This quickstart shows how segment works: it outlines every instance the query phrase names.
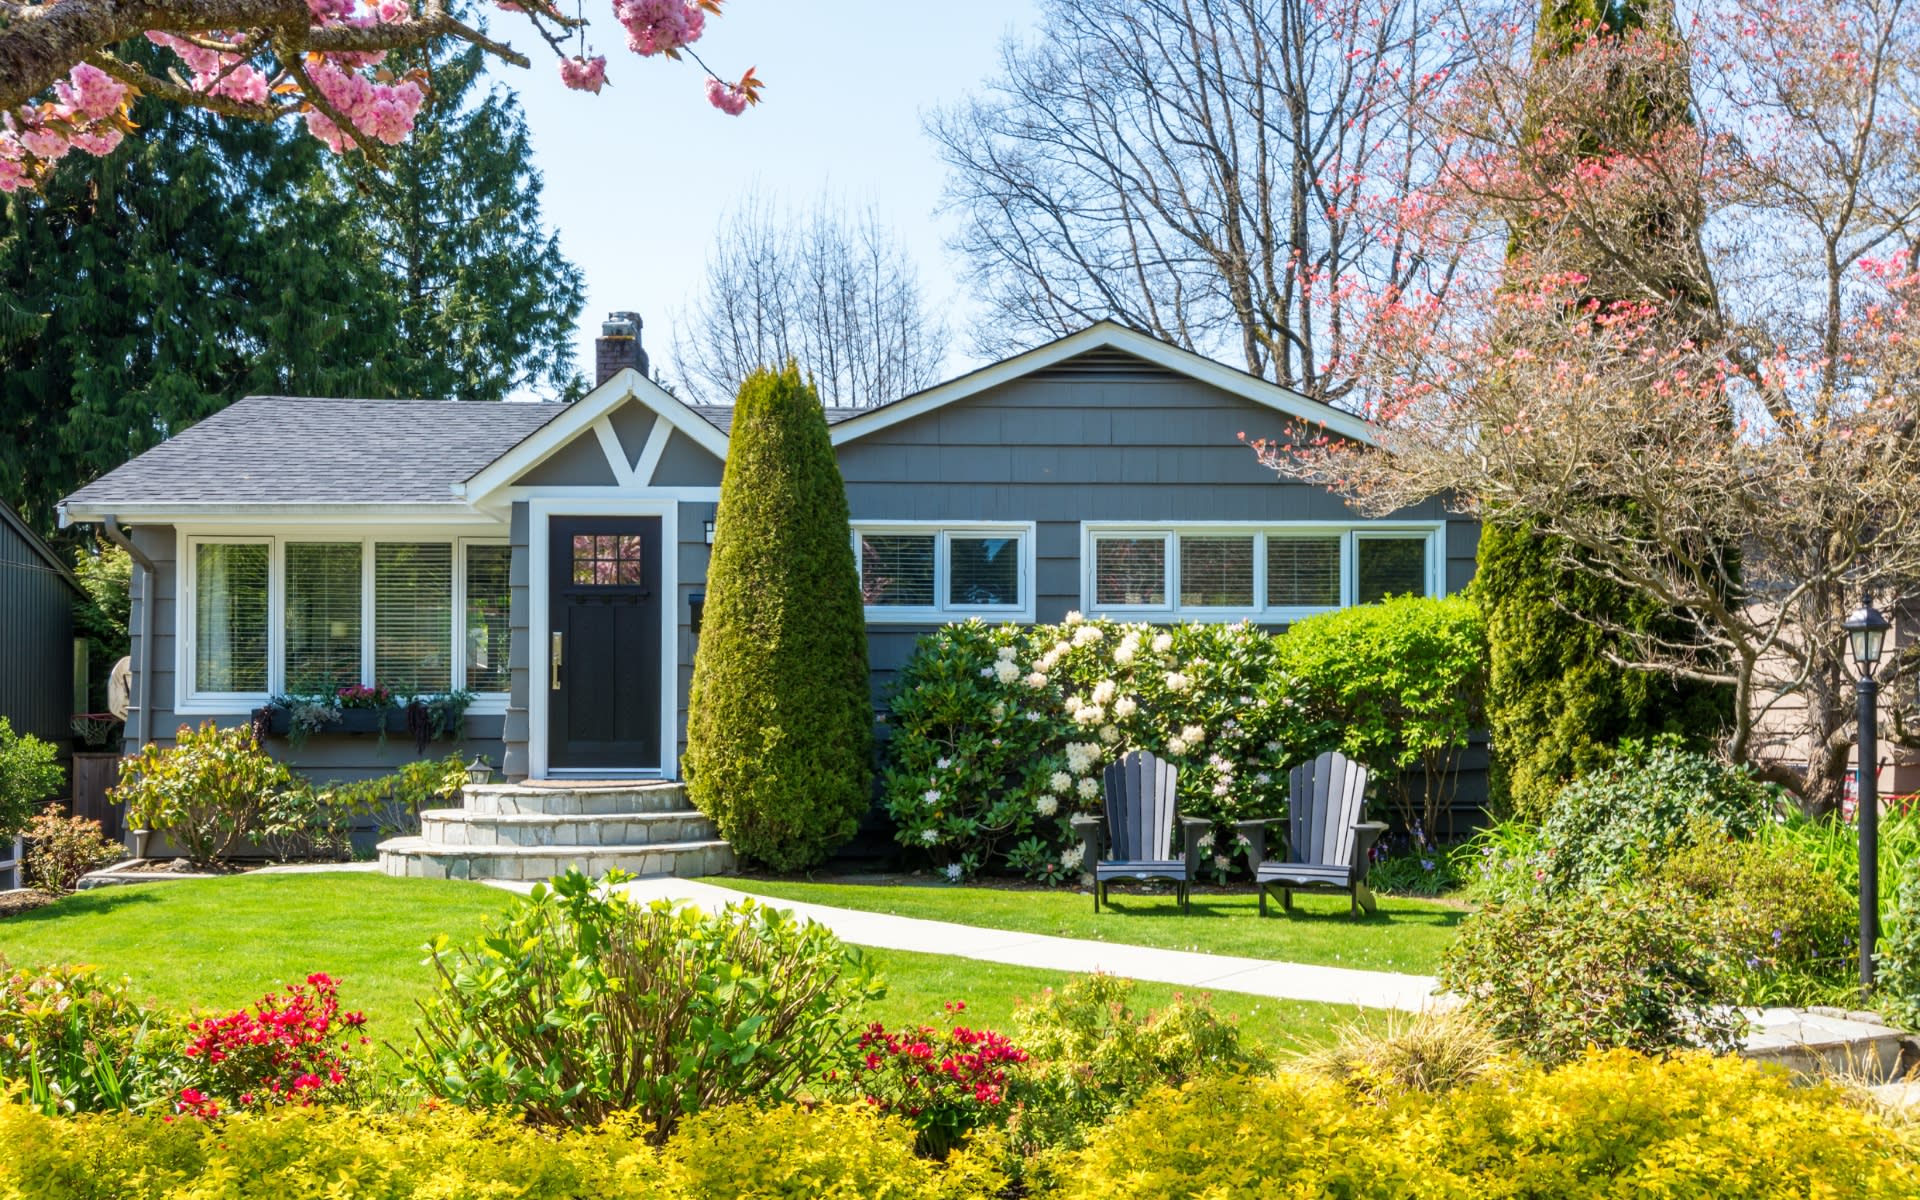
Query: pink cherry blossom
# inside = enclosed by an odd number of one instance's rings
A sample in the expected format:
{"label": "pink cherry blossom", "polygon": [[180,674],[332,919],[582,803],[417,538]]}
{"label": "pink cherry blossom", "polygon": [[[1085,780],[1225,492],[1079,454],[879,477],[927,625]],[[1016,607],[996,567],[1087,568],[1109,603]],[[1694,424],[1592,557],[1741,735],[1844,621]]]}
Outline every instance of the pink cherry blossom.
{"label": "pink cherry blossom", "polygon": [[698,5],[687,0],[615,0],[614,15],[629,32],[629,47],[642,57],[671,53],[680,47],[698,41],[704,30],[705,13]]}
{"label": "pink cherry blossom", "polygon": [[106,119],[117,111],[128,90],[126,86],[91,64],[84,63],[74,66],[67,80],[55,84],[55,91],[60,103],[77,115],[94,120]]}
{"label": "pink cherry blossom", "polygon": [[605,56],[597,56],[590,59],[576,56],[559,60],[559,72],[564,85],[572,89],[598,93],[605,82],[606,60]]}
{"label": "pink cherry blossom", "polygon": [[738,87],[715,78],[710,78],[707,83],[707,95],[710,103],[716,108],[730,115],[739,116],[747,108],[749,101],[748,94]]}

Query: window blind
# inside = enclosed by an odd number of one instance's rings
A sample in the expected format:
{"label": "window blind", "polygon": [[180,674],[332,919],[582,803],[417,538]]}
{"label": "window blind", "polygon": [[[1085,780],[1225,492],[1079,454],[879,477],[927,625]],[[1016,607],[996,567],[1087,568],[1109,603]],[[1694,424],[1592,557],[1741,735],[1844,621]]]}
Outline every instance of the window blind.
{"label": "window blind", "polygon": [[452,547],[444,543],[378,543],[375,549],[375,683],[389,687],[397,697],[451,690],[452,612]]}
{"label": "window blind", "polygon": [[469,545],[466,549],[465,576],[466,642],[465,687],[477,693],[509,691],[510,581],[511,547],[502,545]]}
{"label": "window blind", "polygon": [[270,546],[266,543],[206,542],[195,546],[195,689],[211,693],[262,693],[268,688],[268,599]]}
{"label": "window blind", "polygon": [[1095,602],[1102,606],[1164,606],[1167,600],[1165,583],[1166,541],[1160,537],[1141,538],[1099,538],[1095,544]]}
{"label": "window blind", "polygon": [[935,605],[935,534],[863,534],[860,539],[861,586],[865,602],[869,606],[930,607]]}
{"label": "window blind", "polygon": [[1254,601],[1254,538],[1249,536],[1180,536],[1179,544],[1180,603],[1184,607],[1252,608]]}
{"label": "window blind", "polygon": [[361,681],[362,628],[362,546],[358,543],[289,543],[285,549],[286,689],[293,694],[331,693]]}
{"label": "window blind", "polygon": [[1020,539],[1016,536],[976,537],[949,534],[949,603],[956,607],[1017,606],[1021,603],[1019,584]]}
{"label": "window blind", "polygon": [[1340,603],[1341,538],[1337,537],[1282,537],[1269,535],[1267,543],[1267,606],[1274,608],[1301,607],[1334,607]]}

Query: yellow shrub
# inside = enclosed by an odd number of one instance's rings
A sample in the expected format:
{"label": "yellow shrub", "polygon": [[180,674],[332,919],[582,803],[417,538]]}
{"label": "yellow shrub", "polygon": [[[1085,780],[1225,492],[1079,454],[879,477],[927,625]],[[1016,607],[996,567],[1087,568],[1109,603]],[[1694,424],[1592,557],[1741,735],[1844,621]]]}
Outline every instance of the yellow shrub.
{"label": "yellow shrub", "polygon": [[959,1200],[993,1195],[1004,1182],[979,1153],[956,1152],[942,1165],[915,1156],[915,1130],[902,1120],[881,1116],[865,1105],[826,1106],[810,1109],[789,1105],[764,1111],[742,1106],[708,1110],[684,1121],[661,1153],[672,1194],[692,1200]]}

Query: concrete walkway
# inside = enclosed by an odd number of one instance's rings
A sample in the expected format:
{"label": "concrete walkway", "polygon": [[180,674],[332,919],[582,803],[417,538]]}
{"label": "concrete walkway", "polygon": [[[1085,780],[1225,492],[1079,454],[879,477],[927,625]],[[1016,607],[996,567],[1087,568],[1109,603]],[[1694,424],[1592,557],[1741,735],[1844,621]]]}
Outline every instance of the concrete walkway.
{"label": "concrete walkway", "polygon": [[[846,942],[876,948],[940,954],[1020,966],[1079,973],[1100,971],[1138,980],[1295,1000],[1414,1011],[1445,1004],[1432,977],[1302,964],[1039,935],[854,910],[809,903],[767,899],[769,903],[826,926]],[[700,881],[659,876],[622,885],[622,890],[639,900],[665,899],[687,901],[712,911],[747,894]],[[497,886],[525,893],[533,885],[501,881]]]}

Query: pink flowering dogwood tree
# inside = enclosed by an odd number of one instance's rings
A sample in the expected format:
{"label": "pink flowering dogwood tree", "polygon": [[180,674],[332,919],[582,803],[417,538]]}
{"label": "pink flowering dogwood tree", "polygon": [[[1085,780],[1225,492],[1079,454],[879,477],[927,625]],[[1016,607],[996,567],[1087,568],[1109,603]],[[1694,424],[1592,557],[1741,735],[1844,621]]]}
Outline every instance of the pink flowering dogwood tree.
{"label": "pink flowering dogwood tree", "polygon": [[[1318,438],[1310,429],[1256,447],[1282,475],[1323,483],[1377,514],[1437,496],[1476,514],[1521,516],[1576,551],[1567,561],[1650,598],[1686,626],[1687,637],[1620,627],[1621,665],[1729,687],[1736,699],[1726,750],[1823,812],[1838,803],[1851,755],[1853,695],[1840,621],[1870,587],[1884,608],[1912,598],[1920,573],[1920,114],[1920,13],[1884,0],[1716,0],[1682,21],[1653,4],[1647,31],[1591,38],[1551,59],[1532,53],[1532,0],[1506,0],[1507,11],[1461,26],[1470,64],[1430,114],[1432,135],[1449,145],[1445,171],[1406,206],[1402,232],[1461,264],[1443,301],[1416,288],[1377,289],[1358,299],[1366,315],[1347,361],[1359,407],[1379,425],[1378,450]],[[1676,88],[1690,121],[1656,123],[1615,96]],[[1899,723],[1911,721],[1915,661],[1895,673]]]}
{"label": "pink flowering dogwood tree", "polygon": [[[421,72],[397,73],[385,64],[390,52],[457,40],[477,46],[504,62],[529,67],[527,56],[456,17],[442,0],[13,0],[0,0],[0,193],[28,187],[66,153],[108,154],[131,129],[130,101],[140,94],[237,118],[298,121],[336,153],[358,148],[372,155],[407,138],[430,84]],[[707,74],[707,96],[714,107],[735,116],[758,101],[762,84],[751,69],[732,81],[712,73],[691,49],[722,0],[614,0],[613,13],[632,51],[641,57],[692,58]],[[584,53],[585,19],[564,13],[555,0],[495,0],[496,6],[525,20],[558,57],[560,77],[568,87],[596,93],[607,83],[607,58]],[[176,61],[158,73],[114,54],[114,47],[139,37],[170,52]]]}

